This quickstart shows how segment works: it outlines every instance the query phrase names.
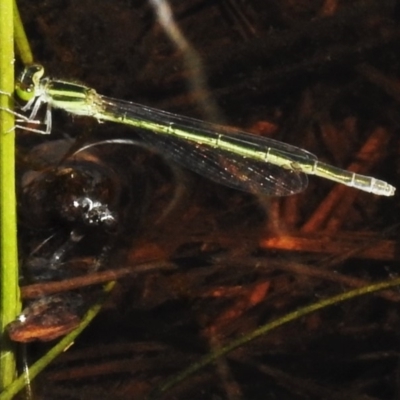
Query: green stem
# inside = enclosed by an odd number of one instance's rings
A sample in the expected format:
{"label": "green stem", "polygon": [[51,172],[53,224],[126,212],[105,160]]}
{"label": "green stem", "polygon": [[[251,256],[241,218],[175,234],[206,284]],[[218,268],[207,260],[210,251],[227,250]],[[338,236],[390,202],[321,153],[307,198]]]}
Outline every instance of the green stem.
{"label": "green stem", "polygon": [[[20,309],[18,286],[17,234],[16,227],[16,210],[14,160],[14,130],[15,124],[13,115],[5,110],[12,109],[12,100],[10,95],[0,94],[0,336],[0,390],[2,390],[14,380],[16,372],[14,346],[8,339],[5,328],[8,323],[15,319]],[[12,93],[14,89],[14,49],[13,26],[13,0],[0,0],[0,93]]]}
{"label": "green stem", "polygon": [[14,0],[14,35],[15,45],[18,53],[24,65],[33,64],[33,55],[28,41],[22,21],[20,15],[16,2],[16,0]]}

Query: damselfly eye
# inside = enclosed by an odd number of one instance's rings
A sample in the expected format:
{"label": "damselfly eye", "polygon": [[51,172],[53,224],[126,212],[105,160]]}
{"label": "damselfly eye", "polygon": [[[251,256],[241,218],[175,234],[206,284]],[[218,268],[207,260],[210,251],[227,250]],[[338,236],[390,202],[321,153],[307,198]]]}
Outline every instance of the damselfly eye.
{"label": "damselfly eye", "polygon": [[20,82],[24,84],[27,84],[34,85],[39,83],[44,74],[44,70],[43,66],[37,64],[34,64],[27,66],[20,76],[18,80],[18,82]]}
{"label": "damselfly eye", "polygon": [[15,86],[16,93],[22,100],[26,101],[30,101],[34,97],[35,93],[35,88],[38,88],[40,85],[40,81],[44,74],[44,69],[41,65],[33,64],[34,65],[27,66],[18,78],[16,84],[16,88]]}

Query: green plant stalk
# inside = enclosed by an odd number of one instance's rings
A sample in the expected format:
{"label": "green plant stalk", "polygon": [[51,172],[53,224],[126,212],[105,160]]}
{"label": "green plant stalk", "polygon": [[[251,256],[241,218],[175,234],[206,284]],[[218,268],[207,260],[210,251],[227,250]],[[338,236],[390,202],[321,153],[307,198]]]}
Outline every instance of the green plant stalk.
{"label": "green plant stalk", "polygon": [[[16,224],[15,171],[15,161],[14,128],[15,124],[13,115],[3,109],[12,109],[12,99],[10,95],[0,94],[0,229],[0,364],[0,390],[2,390],[14,380],[16,372],[14,346],[8,339],[5,328],[10,321],[14,320],[20,309],[18,286],[17,237]],[[0,91],[11,94],[14,90],[14,53],[13,18],[14,0],[0,0]]]}
{"label": "green plant stalk", "polygon": [[18,54],[22,61],[24,65],[33,64],[33,55],[28,41],[22,21],[20,15],[16,2],[16,0],[14,0],[14,8],[13,12],[14,18],[14,34],[15,46],[17,50]]}

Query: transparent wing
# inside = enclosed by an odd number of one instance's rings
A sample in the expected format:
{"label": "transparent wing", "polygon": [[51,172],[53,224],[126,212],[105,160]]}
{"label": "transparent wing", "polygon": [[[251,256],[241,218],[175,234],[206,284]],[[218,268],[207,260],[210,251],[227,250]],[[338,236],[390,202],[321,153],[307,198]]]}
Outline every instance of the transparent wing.
{"label": "transparent wing", "polygon": [[[167,157],[196,172],[214,181],[233,188],[253,193],[261,193],[278,196],[284,196],[297,193],[305,189],[308,183],[307,177],[304,173],[290,169],[290,163],[297,164],[302,161],[318,160],[313,154],[291,145],[271,139],[254,135],[229,127],[222,126],[178,115],[130,102],[101,96],[102,111],[97,118],[131,125],[140,129],[141,137],[149,144]],[[282,168],[262,160],[267,159],[270,148],[279,152],[279,157],[288,161],[288,168]]]}
{"label": "transparent wing", "polygon": [[304,173],[287,170],[271,164],[260,162],[232,153],[202,145],[197,145],[172,137],[164,136],[148,131],[141,131],[140,135],[145,142],[169,159],[219,184],[239,190],[255,194],[266,194],[276,196],[288,196],[302,191],[308,186],[308,177]]}

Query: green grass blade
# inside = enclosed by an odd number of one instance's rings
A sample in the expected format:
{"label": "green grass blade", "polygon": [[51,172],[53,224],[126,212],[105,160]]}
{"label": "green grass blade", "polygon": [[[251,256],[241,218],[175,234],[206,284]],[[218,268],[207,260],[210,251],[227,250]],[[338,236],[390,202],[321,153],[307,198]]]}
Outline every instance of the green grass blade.
{"label": "green grass blade", "polygon": [[28,41],[22,21],[20,15],[17,5],[15,0],[14,1],[14,13],[13,11],[14,19],[14,35],[15,45],[18,53],[24,65],[33,64],[33,55]]}
{"label": "green grass blade", "polygon": [[[0,98],[0,229],[0,349],[0,391],[9,385],[15,377],[15,356],[12,343],[8,340],[4,327],[15,318],[20,309],[18,290],[18,276],[16,214],[14,159],[14,133],[13,129],[15,124],[13,115],[3,109],[12,109],[12,100],[10,96],[1,93]],[[0,91],[11,94],[14,90],[14,46],[13,23],[13,0],[0,0]]]}
{"label": "green grass blade", "polygon": [[400,278],[390,280],[376,283],[345,292],[339,294],[308,305],[261,326],[250,333],[242,336],[232,341],[223,347],[205,356],[176,375],[155,387],[146,399],[147,400],[159,399],[170,389],[201,369],[211,364],[219,358],[259,337],[268,333],[272,330],[290,322],[301,318],[311,313],[342,302],[364,295],[391,288],[400,285]]}

